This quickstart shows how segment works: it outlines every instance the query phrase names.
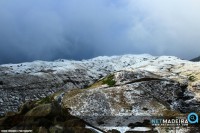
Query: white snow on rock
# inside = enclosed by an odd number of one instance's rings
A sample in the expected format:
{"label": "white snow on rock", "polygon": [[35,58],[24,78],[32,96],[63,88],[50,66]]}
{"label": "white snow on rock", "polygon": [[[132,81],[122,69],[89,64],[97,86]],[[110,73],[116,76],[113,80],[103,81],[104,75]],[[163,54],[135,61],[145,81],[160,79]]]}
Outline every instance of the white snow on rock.
{"label": "white snow on rock", "polygon": [[[110,57],[106,56],[102,56],[87,60],[78,61],[61,59],[54,61],[39,61],[29,62],[17,64],[8,64],[0,65],[0,68],[5,70],[1,71],[9,75],[23,74],[36,75],[41,77],[45,76],[49,74],[61,74],[67,72],[72,72],[72,76],[79,77],[72,71],[80,70],[84,70],[87,76],[95,77],[97,80],[100,74],[102,77],[115,72],[115,76],[119,76],[117,77],[123,76],[123,71],[137,72],[138,79],[141,73],[145,73],[151,77],[154,75],[162,77],[162,79],[171,79],[177,81],[181,83],[188,83],[189,87],[187,88],[191,91],[195,93],[194,100],[200,101],[200,62],[191,62],[186,60],[182,60],[176,57],[172,56],[162,56],[158,57],[147,54],[140,55],[132,55],[112,56]],[[89,115],[93,112],[97,112],[91,115],[101,114],[110,115],[117,115],[122,116],[127,115],[147,115],[158,114],[160,110],[166,110],[164,106],[152,100],[145,101],[145,99],[141,102],[139,102],[140,95],[142,96],[144,95],[140,88],[137,88],[137,83],[130,85],[123,85],[125,82],[118,80],[116,84],[121,86],[107,88],[103,86],[98,87],[94,89],[87,90],[86,93],[82,94],[82,90],[78,90],[72,93],[74,97],[66,97],[66,107],[70,106],[72,110],[71,113],[79,116],[83,114]],[[114,129],[118,130],[122,133],[130,131],[129,127],[109,127],[104,130]],[[150,129],[143,127],[138,127],[131,130],[143,131],[147,131]],[[148,109],[146,112],[141,106],[141,105]],[[77,106],[78,101],[81,106]],[[127,79],[127,82],[131,80]],[[88,126],[87,128],[93,128]],[[137,105],[138,102],[140,105]],[[179,130],[182,132],[182,129]],[[0,98],[0,102],[2,101]],[[133,105],[135,106],[128,106]]]}
{"label": "white snow on rock", "polygon": [[104,70],[113,71],[117,71],[123,69],[128,66],[145,61],[146,60],[151,60],[157,58],[150,55],[145,54],[143,55],[133,55],[113,56],[109,57],[105,56],[102,56],[87,60],[78,61],[70,60],[66,60],[62,59],[50,62],[46,61],[37,61],[24,63],[16,64],[8,64],[0,65],[2,67],[4,67],[11,68],[6,72],[11,73],[28,73],[33,74],[38,73],[42,71],[45,71],[52,70],[53,73],[58,73],[66,70],[83,69],[89,69],[89,70],[94,72]]}
{"label": "white snow on rock", "polygon": [[[194,77],[195,81],[189,83],[189,88],[193,91],[200,90],[198,83],[200,80],[200,62],[193,62],[185,60],[180,60],[182,59],[172,56],[154,56],[147,54],[135,55],[127,54],[129,55],[113,56],[101,56],[91,59],[79,61],[61,59],[54,61],[48,62],[50,61],[39,61],[29,62],[17,64],[8,64],[0,65],[0,67],[6,68],[4,73],[13,75],[18,74],[25,74],[41,76],[41,77],[49,74],[50,73],[54,74],[63,73],[71,71],[80,70],[82,69],[87,71],[87,74],[93,77],[99,77],[99,75],[105,76],[113,72],[123,70],[139,70],[143,71],[143,70],[171,79],[176,80],[182,83],[186,82],[186,80],[191,78],[191,76]],[[196,99],[200,99],[200,93],[196,94]]]}

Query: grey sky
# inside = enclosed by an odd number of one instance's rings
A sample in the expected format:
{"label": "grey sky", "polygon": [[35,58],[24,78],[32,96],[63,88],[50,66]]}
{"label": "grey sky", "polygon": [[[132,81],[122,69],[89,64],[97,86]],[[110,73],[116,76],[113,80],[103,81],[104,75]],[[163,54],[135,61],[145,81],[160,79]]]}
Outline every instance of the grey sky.
{"label": "grey sky", "polygon": [[0,0],[0,64],[5,63],[11,63],[38,60],[52,60],[60,58],[71,59],[83,59],[103,55],[134,54],[148,53],[154,55],[172,55],[187,59],[200,55],[199,48],[200,50],[200,1],[198,0],[114,0]]}

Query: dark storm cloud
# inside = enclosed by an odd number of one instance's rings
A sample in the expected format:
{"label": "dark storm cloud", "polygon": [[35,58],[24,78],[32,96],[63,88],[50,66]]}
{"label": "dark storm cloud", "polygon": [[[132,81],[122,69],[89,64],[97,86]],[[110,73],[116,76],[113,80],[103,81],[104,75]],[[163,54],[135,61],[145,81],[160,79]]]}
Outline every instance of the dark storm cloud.
{"label": "dark storm cloud", "polygon": [[5,63],[29,61],[38,59],[43,60],[52,60],[60,58],[73,59],[78,59],[91,58],[100,55],[107,55],[133,53],[133,54],[148,53],[155,55],[169,54],[178,56],[184,58],[189,58],[198,55],[199,49],[198,51],[200,41],[198,37],[199,33],[199,26],[200,18],[198,14],[199,9],[198,6],[200,2],[193,0],[189,2],[186,0],[178,0],[175,2],[170,2],[166,0],[163,3],[156,0],[149,1],[145,0],[135,1],[137,0],[0,0],[0,63]]}

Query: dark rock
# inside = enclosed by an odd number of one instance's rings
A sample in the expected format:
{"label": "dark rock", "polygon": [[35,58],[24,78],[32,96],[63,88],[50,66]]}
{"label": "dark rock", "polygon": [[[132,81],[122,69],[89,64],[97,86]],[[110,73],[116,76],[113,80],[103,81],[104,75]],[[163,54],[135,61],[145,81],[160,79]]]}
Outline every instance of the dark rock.
{"label": "dark rock", "polygon": [[64,123],[64,127],[85,127],[85,122],[83,120],[79,119],[71,119],[73,120],[68,120]]}
{"label": "dark rock", "polygon": [[28,112],[30,110],[36,106],[35,103],[36,102],[30,102],[32,101],[28,102],[27,102],[22,105],[21,106],[19,109],[19,114],[24,114]]}
{"label": "dark rock", "polygon": [[128,124],[128,127],[132,128],[139,127],[143,127],[144,125],[144,124],[140,122],[135,122],[137,123],[132,123]]}
{"label": "dark rock", "polygon": [[121,132],[115,129],[111,129],[113,130],[110,130],[106,133],[119,133]]}
{"label": "dark rock", "polygon": [[63,131],[65,130],[61,127],[56,126],[52,126],[49,128],[49,132],[52,133],[70,133],[70,131],[66,132],[68,131]]}
{"label": "dark rock", "polygon": [[3,81],[0,81],[0,85],[4,85]]}
{"label": "dark rock", "polygon": [[93,131],[92,130],[81,127],[74,127],[76,128],[70,127],[65,127],[64,132],[65,133],[97,133]]}
{"label": "dark rock", "polygon": [[148,108],[143,107],[145,108],[141,108],[145,111],[149,110],[148,109]]}
{"label": "dark rock", "polygon": [[48,133],[48,130],[44,127],[39,127],[39,129],[38,133]]}
{"label": "dark rock", "polygon": [[34,125],[38,127],[42,126],[43,127],[48,128],[52,125],[53,125],[52,121],[45,118],[40,118],[36,120],[33,122],[33,126]]}
{"label": "dark rock", "polygon": [[159,133],[156,131],[127,131],[124,133]]}
{"label": "dark rock", "polygon": [[0,127],[1,131],[3,129],[9,129],[17,125],[21,122],[22,122],[24,117],[20,115],[16,114],[16,115],[11,114],[13,115],[7,116],[6,116],[0,119]]}
{"label": "dark rock", "polygon": [[53,110],[52,108],[52,104],[44,104],[42,105],[36,106],[36,107],[27,112],[25,116],[32,116],[39,117],[43,117],[47,116],[51,114]]}

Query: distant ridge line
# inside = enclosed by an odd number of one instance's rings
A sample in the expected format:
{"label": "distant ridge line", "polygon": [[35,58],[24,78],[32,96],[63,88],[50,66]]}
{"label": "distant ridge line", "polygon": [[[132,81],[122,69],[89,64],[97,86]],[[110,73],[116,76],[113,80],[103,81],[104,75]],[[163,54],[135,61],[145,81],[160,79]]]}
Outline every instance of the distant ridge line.
{"label": "distant ridge line", "polygon": [[191,61],[196,62],[200,61],[200,56],[197,57],[190,60]]}

